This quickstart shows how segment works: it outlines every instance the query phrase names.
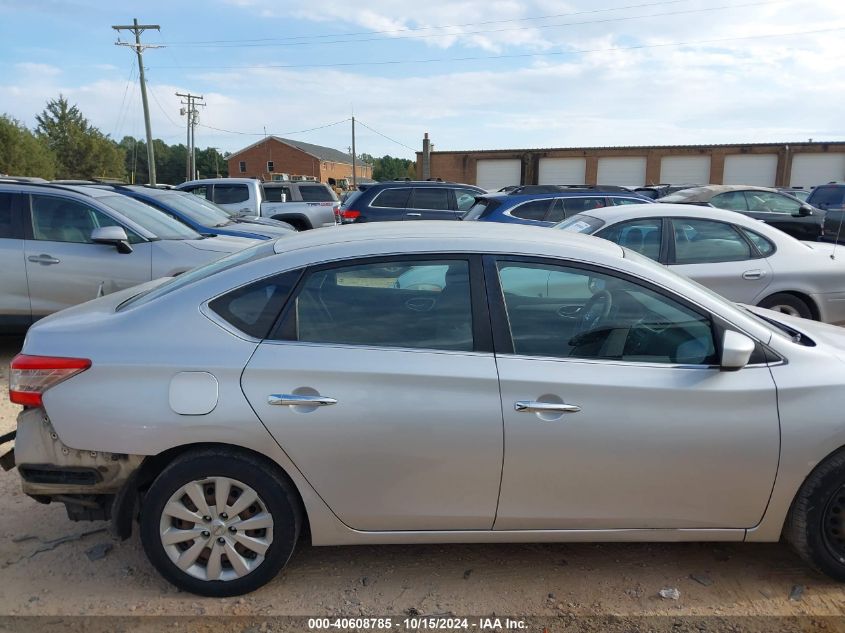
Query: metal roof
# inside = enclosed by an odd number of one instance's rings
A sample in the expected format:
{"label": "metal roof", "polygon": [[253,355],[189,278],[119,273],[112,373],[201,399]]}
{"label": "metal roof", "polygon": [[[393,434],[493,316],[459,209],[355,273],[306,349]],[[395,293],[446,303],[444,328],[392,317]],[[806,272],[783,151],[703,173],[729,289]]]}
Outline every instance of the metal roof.
{"label": "metal roof", "polygon": [[[648,150],[682,149],[697,150],[708,150],[718,148],[785,147],[783,146],[795,147],[812,148],[830,145],[837,146],[845,146],[845,140],[839,141],[811,141],[763,142],[741,143],[686,144],[660,145],[601,146],[559,147],[482,149],[460,150],[433,150],[431,154],[507,153],[543,152],[562,151],[586,151],[609,150],[635,150],[639,151]],[[418,150],[416,154],[422,154]]]}
{"label": "metal roof", "polygon": [[[352,155],[345,152],[331,148],[301,141],[274,136],[269,136],[229,155],[227,161],[248,150],[272,139],[300,150],[322,161],[326,161],[347,164],[352,164]],[[362,161],[357,161],[360,165],[369,164]]]}

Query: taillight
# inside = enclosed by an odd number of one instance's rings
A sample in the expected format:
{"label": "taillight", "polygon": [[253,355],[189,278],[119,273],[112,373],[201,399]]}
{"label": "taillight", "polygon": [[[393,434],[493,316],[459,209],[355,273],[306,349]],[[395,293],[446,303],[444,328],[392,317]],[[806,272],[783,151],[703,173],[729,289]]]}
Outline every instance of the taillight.
{"label": "taillight", "polygon": [[356,210],[346,209],[341,211],[341,215],[344,222],[353,222],[359,218],[362,212]]}
{"label": "taillight", "polygon": [[91,360],[78,358],[35,356],[20,354],[13,358],[10,367],[10,401],[20,405],[37,407],[42,405],[42,394],[51,387],[91,367]]}

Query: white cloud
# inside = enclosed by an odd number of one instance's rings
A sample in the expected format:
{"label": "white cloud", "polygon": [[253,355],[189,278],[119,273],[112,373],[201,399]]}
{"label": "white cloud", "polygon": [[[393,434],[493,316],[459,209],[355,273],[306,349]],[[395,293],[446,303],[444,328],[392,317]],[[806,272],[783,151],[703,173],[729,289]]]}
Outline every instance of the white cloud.
{"label": "white cloud", "polygon": [[27,62],[23,62],[15,64],[15,68],[21,73],[29,74],[37,76],[54,76],[59,74],[63,71],[55,66],[43,63]]}

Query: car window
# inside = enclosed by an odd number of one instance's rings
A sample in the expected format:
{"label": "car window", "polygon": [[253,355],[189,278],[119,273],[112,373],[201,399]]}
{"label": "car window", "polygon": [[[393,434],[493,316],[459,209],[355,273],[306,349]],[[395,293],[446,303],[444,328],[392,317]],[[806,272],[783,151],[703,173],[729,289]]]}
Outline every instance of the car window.
{"label": "car window", "polygon": [[305,342],[371,346],[472,351],[473,343],[468,262],[464,260],[412,261],[397,261],[344,266],[309,273],[286,317],[286,323],[281,329],[287,338]]}
{"label": "car window", "polygon": [[715,207],[730,210],[743,212],[748,210],[748,207],[745,196],[743,191],[730,191],[714,196],[710,200],[710,204]]}
{"label": "car window", "polygon": [[568,197],[563,199],[564,203],[565,212],[567,216],[599,208],[605,207],[607,203],[605,197]]}
{"label": "car window", "polygon": [[247,201],[249,198],[249,192],[248,185],[244,184],[215,184],[213,190],[213,202],[220,204],[233,204]]}
{"label": "car window", "polygon": [[753,242],[755,246],[762,256],[766,257],[774,253],[776,249],[774,244],[766,238],[759,234],[743,227],[739,227],[746,237]]}
{"label": "car window", "polygon": [[772,192],[756,191],[746,191],[745,194],[749,210],[753,212],[767,212],[793,215],[797,215],[801,206],[801,202],[781,194]]}
{"label": "car window", "polygon": [[497,208],[501,205],[500,201],[496,199],[480,198],[466,213],[462,218],[462,219],[467,221],[478,220],[488,216]]}
{"label": "car window", "polygon": [[266,337],[279,315],[290,293],[301,275],[300,270],[283,273],[233,290],[209,302],[209,308],[234,327],[252,337],[262,339]]}
{"label": "car window", "polygon": [[520,204],[510,211],[510,215],[517,218],[535,221],[544,221],[552,200],[550,199],[542,199],[540,200],[534,200]]}
{"label": "car window", "polygon": [[411,202],[409,206],[416,209],[437,210],[450,210],[449,196],[450,190],[443,188],[425,187],[427,188],[414,188]]}
{"label": "car window", "polygon": [[631,198],[611,197],[610,200],[613,205],[618,206],[622,205],[641,204],[647,204],[648,201],[640,199]]}
{"label": "car window", "polygon": [[658,218],[647,219],[635,220],[619,223],[598,232],[597,236],[608,240],[635,251],[657,262],[659,258],[662,238],[662,220]]}
{"label": "car window", "polygon": [[[98,202],[115,211],[148,231],[160,239],[169,240],[196,239],[201,237],[196,231],[149,205],[124,195],[108,195],[97,198]],[[130,234],[130,242],[134,241]]]}
{"label": "car window", "polygon": [[[510,332],[515,354],[580,359],[600,359],[633,362],[708,365],[716,363],[715,345],[710,319],[670,298],[639,284],[608,274],[563,266],[500,261],[498,267]],[[540,294],[525,292],[526,288],[535,288]]]}
{"label": "car window", "polygon": [[565,213],[563,201],[562,199],[556,199],[553,203],[551,209],[550,209],[546,218],[546,221],[557,223],[563,221],[565,218]]}
{"label": "car window", "polygon": [[270,202],[282,202],[282,194],[285,194],[285,202],[289,202],[292,201],[291,191],[289,187],[281,186],[273,186],[271,187],[263,187],[263,192],[264,190],[266,200]]}
{"label": "car window", "polygon": [[298,190],[303,201],[312,202],[326,202],[337,201],[335,194],[327,186],[319,185],[300,185]]}
{"label": "car window", "polygon": [[480,193],[473,190],[463,189],[456,189],[454,191],[456,199],[457,209],[458,211],[465,212],[469,210],[475,203],[475,199]]}
{"label": "car window", "polygon": [[341,207],[344,209],[350,208],[355,202],[359,198],[360,198],[363,192],[361,191],[353,191],[348,194],[343,201]]}
{"label": "car window", "polygon": [[[88,205],[78,201],[54,196],[32,195],[32,214],[33,234],[34,240],[73,243],[91,243],[91,235],[94,229],[107,226],[122,226],[104,213]],[[141,238],[127,230],[127,235],[131,239],[134,235],[136,242]]]}
{"label": "car window", "polygon": [[167,212],[169,206],[190,220],[202,226],[213,227],[229,222],[231,216],[221,208],[212,203],[181,192],[168,192],[167,194],[151,197],[150,203]]}
{"label": "car window", "polygon": [[7,238],[12,238],[16,237],[14,228],[15,224],[13,220],[13,202],[17,196],[16,194],[0,192],[0,239]]}
{"label": "car window", "polygon": [[410,193],[410,188],[390,188],[382,191],[377,194],[370,206],[381,208],[393,208],[404,209],[407,205]]}
{"label": "car window", "polygon": [[675,243],[675,264],[690,264],[738,261],[750,259],[754,256],[749,245],[731,225],[717,221],[677,218],[673,219]]}
{"label": "car window", "polygon": [[839,207],[845,205],[845,186],[821,186],[813,190],[807,201],[818,208],[831,207]]}
{"label": "car window", "polygon": [[184,187],[182,190],[202,198],[207,198],[207,194],[208,188],[206,185],[192,185],[194,186]]}

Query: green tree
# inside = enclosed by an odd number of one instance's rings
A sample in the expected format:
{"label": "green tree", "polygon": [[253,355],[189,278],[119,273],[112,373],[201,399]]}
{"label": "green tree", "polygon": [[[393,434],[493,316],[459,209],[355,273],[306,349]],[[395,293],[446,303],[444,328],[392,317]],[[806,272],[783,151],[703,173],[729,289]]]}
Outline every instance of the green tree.
{"label": "green tree", "polygon": [[380,158],[375,158],[366,154],[361,157],[373,165],[373,179],[381,181],[390,180],[407,177],[412,178],[416,178],[415,166],[415,162],[410,160],[386,155]]}
{"label": "green tree", "polygon": [[56,158],[56,175],[61,179],[87,179],[100,177],[125,178],[125,158],[123,149],[110,138],[88,122],[76,105],[71,105],[61,94],[58,99],[49,101],[44,111],[35,117],[38,123],[36,133],[52,151]]}
{"label": "green tree", "polygon": [[48,179],[54,179],[56,170],[55,157],[47,145],[20,122],[5,114],[0,116],[0,173],[23,176],[33,176]]}

